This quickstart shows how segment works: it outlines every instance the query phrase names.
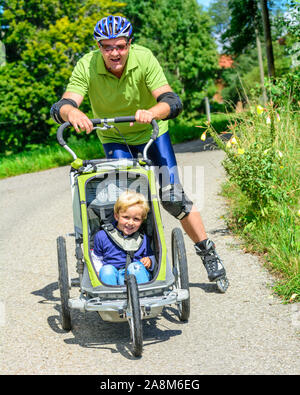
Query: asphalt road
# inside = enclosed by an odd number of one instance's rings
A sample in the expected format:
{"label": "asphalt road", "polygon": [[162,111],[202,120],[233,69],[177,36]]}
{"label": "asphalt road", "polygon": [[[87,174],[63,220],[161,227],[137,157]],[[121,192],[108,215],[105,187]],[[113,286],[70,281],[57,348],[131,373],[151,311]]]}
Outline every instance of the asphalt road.
{"label": "asphalt road", "polygon": [[[195,254],[192,242],[185,236],[189,268],[191,304],[191,315],[188,323],[182,323],[177,319],[175,307],[165,308],[162,314],[154,319],[143,322],[144,349],[142,358],[134,358],[130,351],[128,323],[108,323],[101,320],[97,313],[83,313],[72,311],[73,330],[69,332],[62,330],[59,317],[60,303],[57,279],[56,237],[73,231],[71,200],[67,167],[9,178],[0,181],[0,219],[1,223],[0,246],[0,374],[17,375],[30,374],[88,374],[103,375],[112,374],[217,375],[300,374],[299,350],[300,312],[299,304],[285,305],[271,293],[270,285],[275,281],[262,266],[258,257],[243,252],[240,241],[229,233],[223,218],[226,208],[223,198],[219,196],[220,186],[224,178],[224,171],[221,165],[223,155],[222,151],[203,150],[203,145],[197,141],[174,146],[187,191],[192,195],[201,211],[208,234],[216,243],[218,252],[224,262],[230,283],[227,294],[220,294],[214,284],[208,282],[206,273],[199,258]],[[69,269],[72,278],[76,277],[73,238],[67,238]],[[178,222],[163,211],[163,218],[168,247],[172,228],[179,226]],[[78,288],[73,287],[70,296],[77,296]]]}

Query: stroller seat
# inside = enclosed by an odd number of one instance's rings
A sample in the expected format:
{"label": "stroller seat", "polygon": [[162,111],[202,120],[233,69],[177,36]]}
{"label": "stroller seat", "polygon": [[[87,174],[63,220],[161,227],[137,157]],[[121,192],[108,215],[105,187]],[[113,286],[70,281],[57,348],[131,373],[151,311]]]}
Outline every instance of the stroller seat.
{"label": "stroller seat", "polygon": [[[155,265],[150,283],[156,285],[152,287],[160,291],[165,287],[166,289],[173,280],[173,276],[171,268],[168,263],[167,252],[164,236],[155,184],[152,178],[154,174],[137,166],[137,168],[113,169],[104,169],[96,173],[89,173],[78,178],[79,193],[74,200],[74,206],[81,205],[81,217],[74,218],[74,225],[78,224],[79,233],[83,234],[84,256],[86,264],[85,268],[88,273],[93,292],[106,292],[106,288],[100,282],[93,262],[92,251],[94,247],[94,237],[104,223],[112,223],[114,219],[113,209],[114,205],[121,193],[129,189],[141,193],[145,196],[150,208],[147,218],[139,229],[148,236],[151,242],[151,247],[155,257]],[[76,189],[73,194],[76,197]],[[79,228],[82,223],[82,229]]]}

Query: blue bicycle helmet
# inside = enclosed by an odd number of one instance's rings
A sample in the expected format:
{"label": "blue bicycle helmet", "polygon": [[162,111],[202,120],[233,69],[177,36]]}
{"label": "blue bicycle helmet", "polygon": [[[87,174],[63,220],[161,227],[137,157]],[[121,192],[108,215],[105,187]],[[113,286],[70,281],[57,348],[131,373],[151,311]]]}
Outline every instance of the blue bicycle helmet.
{"label": "blue bicycle helmet", "polygon": [[94,37],[97,41],[121,37],[125,37],[129,39],[132,33],[132,26],[130,22],[124,17],[118,16],[114,16],[110,15],[110,16],[103,18],[99,21],[97,23],[94,30]]}

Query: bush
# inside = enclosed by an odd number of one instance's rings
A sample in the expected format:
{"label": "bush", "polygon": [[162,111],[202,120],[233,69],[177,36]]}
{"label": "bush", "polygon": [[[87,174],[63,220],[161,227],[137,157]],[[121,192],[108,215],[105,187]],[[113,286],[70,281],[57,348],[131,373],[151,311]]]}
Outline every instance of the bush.
{"label": "bush", "polygon": [[288,73],[282,77],[277,79],[275,84],[270,82],[270,81],[266,83],[267,88],[272,99],[274,104],[278,106],[288,106],[292,110],[299,111],[300,99],[300,67],[292,69],[294,70]]}
{"label": "bush", "polygon": [[223,164],[228,176],[225,193],[230,203],[230,212],[229,223],[231,228],[243,236],[250,250],[262,253],[268,267],[279,275],[279,279],[274,289],[287,301],[294,295],[293,300],[300,300],[300,260],[299,227],[300,223],[299,212],[299,150],[300,146],[299,129],[299,118],[296,112],[291,111],[291,103],[285,99],[286,106],[276,107],[271,103],[265,108],[259,106],[253,107],[238,120],[232,128],[233,135],[227,143],[222,140],[211,126],[209,130],[219,146],[227,154]]}

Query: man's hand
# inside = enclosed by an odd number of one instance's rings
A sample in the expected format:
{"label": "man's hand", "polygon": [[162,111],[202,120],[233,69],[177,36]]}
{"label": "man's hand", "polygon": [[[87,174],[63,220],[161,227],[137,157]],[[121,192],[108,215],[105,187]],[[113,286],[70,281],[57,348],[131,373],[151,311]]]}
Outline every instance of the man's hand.
{"label": "man's hand", "polygon": [[144,257],[139,260],[142,262],[146,269],[149,269],[151,267],[152,263],[151,259],[148,257]]}
{"label": "man's hand", "polygon": [[[152,119],[154,118],[154,114],[150,111],[148,110],[144,110],[140,109],[139,111],[138,109],[135,115],[136,122],[145,124],[146,123],[151,123]],[[134,124],[132,123],[129,125],[131,126]]]}
{"label": "man's hand", "polygon": [[94,126],[90,120],[83,112],[76,108],[72,107],[67,113],[67,117],[68,121],[72,124],[77,133],[81,133],[80,132],[85,130],[88,135],[91,131],[92,131]]}
{"label": "man's hand", "polygon": [[[141,123],[151,123],[152,120],[155,119],[157,120],[164,119],[169,115],[170,111],[170,107],[167,103],[163,102],[160,102],[155,105],[147,110],[141,109],[137,110],[136,114],[135,115],[136,122]],[[172,92],[171,86],[167,85],[163,85],[163,86],[151,92],[155,100],[162,94],[168,92]],[[134,124],[132,123],[129,125],[131,126]]]}
{"label": "man's hand", "polygon": [[[67,104],[62,106],[60,112],[61,117],[72,124],[78,134],[79,133],[84,130],[88,133],[91,132],[94,126],[87,116],[81,111],[77,108]],[[70,99],[74,100],[77,104],[78,108],[80,106],[84,98],[82,95],[76,93],[70,92],[65,92],[62,98]]]}

